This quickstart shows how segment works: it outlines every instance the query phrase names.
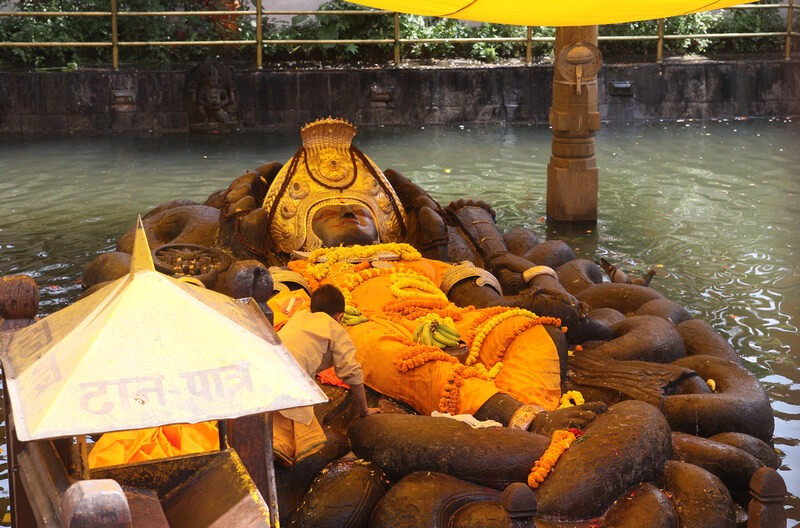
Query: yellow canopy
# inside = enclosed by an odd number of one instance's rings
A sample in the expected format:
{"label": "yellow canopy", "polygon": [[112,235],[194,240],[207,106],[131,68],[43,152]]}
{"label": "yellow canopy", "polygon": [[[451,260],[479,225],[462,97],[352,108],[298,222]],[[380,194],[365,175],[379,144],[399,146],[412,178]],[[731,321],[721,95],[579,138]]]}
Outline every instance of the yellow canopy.
{"label": "yellow canopy", "polygon": [[327,400],[323,392],[296,362],[278,338],[253,299],[239,300],[171,278],[154,270],[140,220],[130,274],[115,281],[91,295],[1,340],[0,349],[17,434],[22,441],[64,436],[72,436],[228,418],[319,403]]}
{"label": "yellow canopy", "polygon": [[570,0],[563,3],[551,0],[348,0],[354,3],[375,8],[426,16],[445,17],[466,20],[528,26],[582,26],[608,24],[664,18],[718,9],[755,1],[754,0]]}

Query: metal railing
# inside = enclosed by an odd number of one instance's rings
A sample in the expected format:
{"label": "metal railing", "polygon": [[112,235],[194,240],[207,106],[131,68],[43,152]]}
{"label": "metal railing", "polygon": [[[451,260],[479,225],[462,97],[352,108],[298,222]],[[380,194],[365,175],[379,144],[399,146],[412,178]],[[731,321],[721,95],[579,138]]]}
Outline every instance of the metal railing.
{"label": "metal railing", "polygon": [[[533,43],[551,43],[555,41],[554,37],[534,36],[532,27],[527,27],[527,35],[523,37],[469,38],[403,38],[401,34],[400,13],[380,10],[352,10],[276,11],[264,10],[261,1],[256,1],[256,9],[201,11],[119,11],[118,0],[111,0],[111,11],[73,12],[35,11],[0,11],[0,17],[105,17],[109,19],[111,40],[94,42],[33,41],[29,42],[0,42],[0,48],[49,47],[110,47],[112,51],[112,68],[118,71],[120,48],[142,46],[256,46],[256,68],[263,69],[263,50],[265,46],[374,45],[392,45],[394,65],[402,64],[401,47],[405,45],[444,43],[449,44],[492,43],[524,43],[526,64],[532,64]],[[118,26],[120,18],[139,17],[255,17],[255,39],[136,41],[123,41],[119,39]],[[392,16],[394,20],[394,38],[371,39],[264,39],[263,17],[298,15],[318,16],[323,15],[335,15]],[[657,20],[657,34],[633,36],[599,36],[598,41],[656,41],[656,62],[662,62],[665,41],[683,39],[709,39],[768,37],[785,37],[785,59],[791,59],[792,41],[800,35],[793,27],[794,9],[794,0],[787,3],[775,4],[747,4],[735,6],[725,9],[786,9],[786,31],[772,32],[698,34],[666,34],[664,19]]]}

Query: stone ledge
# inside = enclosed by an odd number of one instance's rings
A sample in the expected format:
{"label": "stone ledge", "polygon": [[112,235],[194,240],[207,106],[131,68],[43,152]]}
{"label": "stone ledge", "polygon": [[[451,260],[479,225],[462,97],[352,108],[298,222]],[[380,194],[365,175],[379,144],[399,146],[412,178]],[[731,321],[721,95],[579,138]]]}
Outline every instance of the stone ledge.
{"label": "stone ledge", "polygon": [[[334,69],[278,71],[234,70],[233,75],[237,93],[236,130],[294,129],[321,116],[338,115],[362,126],[381,125],[432,125],[522,123],[547,123],[552,97],[552,66],[548,65],[486,67]],[[0,77],[0,133],[25,134],[189,131],[190,99],[187,88],[187,72],[135,72],[81,71],[38,73],[3,73]],[[660,64],[605,64],[598,75],[600,115],[604,121],[667,119],[715,119],[800,116],[800,60],[769,60],[765,61],[666,61]]]}

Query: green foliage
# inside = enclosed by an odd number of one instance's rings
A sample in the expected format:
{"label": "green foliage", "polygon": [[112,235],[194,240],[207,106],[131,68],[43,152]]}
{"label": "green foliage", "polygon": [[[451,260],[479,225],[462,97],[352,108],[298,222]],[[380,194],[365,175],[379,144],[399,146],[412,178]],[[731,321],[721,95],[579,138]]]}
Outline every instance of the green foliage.
{"label": "green foliage", "polygon": [[[681,34],[696,35],[700,35],[714,32],[714,26],[722,15],[720,11],[713,11],[678,17],[672,17],[665,20],[665,35],[676,35]],[[665,54],[682,54],[703,53],[707,52],[711,39],[701,38],[677,39],[666,40],[664,46]]]}
{"label": "green foliage", "polygon": [[[58,16],[56,12],[109,12],[110,0],[0,0],[0,8],[23,12],[53,12],[54,16],[0,17],[0,41],[17,42],[100,42],[110,44],[112,40],[110,16]],[[244,17],[232,18],[235,27],[226,26],[216,17],[176,16],[118,17],[118,37],[120,42],[215,40],[253,39],[254,30]],[[7,67],[45,69],[60,69],[75,64],[85,67],[110,67],[112,50],[110,46],[82,46],[78,47],[28,47],[0,48],[0,65]],[[199,61],[211,56],[241,61],[241,50],[231,46],[131,46],[120,49],[120,60],[142,67],[155,66],[161,67]],[[170,11],[197,11],[221,9],[210,0],[119,0],[119,12]],[[251,61],[255,53],[251,51]]]}
{"label": "green foliage", "polygon": [[[109,32],[104,32],[95,19],[82,17],[56,16],[48,17],[0,18],[0,40],[26,42],[77,42],[110,41]],[[59,67],[71,63],[83,63],[95,60],[103,53],[99,47],[81,48],[46,47],[25,47],[21,48],[0,48],[0,62],[11,64],[20,64],[30,67]],[[93,0],[22,0],[18,2],[3,2],[0,7],[21,11],[65,12],[98,10]]]}
{"label": "green foliage", "polygon": [[[457,38],[480,39],[499,39],[504,38],[525,39],[527,35],[527,27],[496,24],[470,24],[451,19],[402,15],[402,33],[405,38],[420,39],[450,39]],[[489,41],[472,43],[437,42],[412,44],[403,47],[403,57],[428,60],[437,59],[470,59],[489,63],[504,59],[525,58],[525,42]],[[553,51],[551,43],[533,43],[533,57],[541,57]],[[538,27],[534,29],[534,36],[543,37],[554,37],[554,28]]]}
{"label": "green foliage", "polygon": [[[771,37],[704,38],[702,35],[715,34],[785,32],[786,23],[777,9],[729,9],[668,18],[664,22],[664,55],[712,54],[759,53],[782,50],[785,42],[785,36]],[[655,55],[657,43],[654,39],[633,41],[601,41],[600,47],[605,59],[609,59]],[[658,37],[658,21],[652,20],[632,23],[599,26],[599,36],[641,36]],[[668,38],[676,35],[701,35],[689,38]]]}
{"label": "green foliage", "polygon": [[[712,29],[713,33],[749,33],[786,32],[786,23],[777,10],[771,9],[738,9],[723,12]],[[754,37],[721,39],[709,43],[707,51],[717,53],[746,53],[776,51],[782,50],[785,44],[785,36],[777,37]]]}
{"label": "green foliage", "polygon": [[[209,0],[120,0],[120,11],[134,12],[157,11],[177,11],[175,16],[120,17],[118,25],[119,37],[120,42],[149,41],[169,42],[174,41],[223,41],[255,39],[255,27],[249,17],[239,16],[222,17],[214,16],[181,15],[179,11],[194,11],[227,10],[221,3]],[[215,57],[233,62],[247,60],[254,61],[255,51],[238,46],[220,45],[193,46],[177,45],[175,46],[156,46],[128,47],[124,48],[124,61],[149,66],[180,65],[204,60],[209,57]],[[99,0],[104,4],[108,0]]]}
{"label": "green foliage", "polygon": [[[280,21],[268,20],[265,24],[265,40],[394,40],[394,21],[392,16],[368,16],[356,14],[297,15],[290,21]],[[382,64],[392,62],[394,44],[344,44],[287,45],[272,44],[265,47],[265,56],[274,61],[318,61],[341,65]],[[399,15],[400,37],[406,39],[501,38],[525,38],[526,27],[492,24],[468,24],[452,19],[424,17],[412,15]],[[524,57],[524,43],[516,42],[449,43],[436,42],[432,43],[406,44],[401,45],[401,58],[406,59],[418,59],[422,60],[463,58],[493,63],[499,59]],[[333,0],[320,5],[319,11],[369,11],[366,8],[340,0]],[[536,43],[534,54],[541,56],[551,51],[552,45]],[[541,28],[539,35],[554,35],[552,28]]]}
{"label": "green foliage", "polygon": [[[510,59],[524,60],[527,27],[469,23],[455,20],[399,14],[400,37],[404,39],[432,39],[436,42],[405,43],[400,46],[401,60],[466,59],[489,63]],[[180,11],[225,10],[223,0],[119,0],[120,10],[125,12],[176,11],[176,15],[139,17],[119,16],[118,21],[119,42],[144,42],[256,40],[256,20],[251,16],[226,17],[181,15]],[[748,37],[709,39],[701,35],[718,33],[786,32],[786,23],[782,11],[774,9],[729,9],[665,19],[665,35],[696,35],[688,38],[668,38],[664,43],[664,55],[772,52],[783,49],[785,37]],[[54,12],[52,16],[0,17],[0,42],[100,42],[110,44],[112,39],[110,17],[58,16],[58,12],[107,12],[110,8],[110,0],[0,0],[0,8],[15,11]],[[265,40],[339,41],[344,40],[394,40],[394,17],[353,14],[298,15],[290,20],[266,17],[262,21]],[[263,50],[264,61],[277,66],[284,62],[348,66],[387,64],[394,60],[394,44],[320,43],[266,44]],[[139,68],[180,66],[213,57],[247,66],[255,64],[255,45],[190,45],[122,46],[118,54],[123,64]],[[59,69],[81,67],[110,67],[111,45],[69,47],[0,47],[0,68]],[[656,55],[658,21],[652,20],[599,27],[600,47],[606,62],[630,58],[652,60]],[[369,9],[341,0],[332,0],[321,4],[320,11],[365,11]],[[531,59],[538,60],[553,54],[553,42],[533,42]],[[533,37],[553,37],[556,31],[550,27],[534,27]],[[611,41],[602,39],[607,36],[648,37],[641,40]],[[489,39],[483,42],[469,43],[446,41],[457,38]],[[800,13],[794,24],[795,32],[800,24]],[[510,43],[499,39],[516,39]]]}
{"label": "green foliage", "polygon": [[[664,36],[677,35],[700,35],[713,32],[712,28],[720,16],[719,12],[712,11],[677,17],[668,18],[664,20]],[[655,56],[658,41],[654,38],[647,40],[621,41],[605,41],[601,40],[600,47],[606,59],[646,56]],[[658,37],[658,20],[650,20],[624,24],[606,25],[600,26],[598,31],[599,36]],[[674,54],[681,55],[706,52],[710,43],[710,39],[699,38],[673,39],[667,38],[664,42],[664,55]]]}
{"label": "green foliage", "polygon": [[[392,17],[351,14],[322,14],[320,15],[300,15],[293,17],[290,22],[269,20],[265,24],[265,40],[347,40],[390,39],[394,38],[394,23]],[[274,61],[288,60],[317,61],[339,64],[361,64],[388,61],[392,55],[392,45],[378,44],[346,44],[286,45],[267,45],[263,54]],[[338,0],[333,0],[320,5],[319,11],[370,11],[367,8]]]}

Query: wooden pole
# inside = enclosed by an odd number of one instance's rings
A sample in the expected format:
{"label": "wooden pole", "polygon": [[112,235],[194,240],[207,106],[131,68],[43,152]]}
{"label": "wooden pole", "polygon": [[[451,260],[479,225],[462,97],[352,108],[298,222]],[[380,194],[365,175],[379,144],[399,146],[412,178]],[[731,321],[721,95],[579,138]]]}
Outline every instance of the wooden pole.
{"label": "wooden pole", "polygon": [[111,26],[112,48],[112,67],[114,71],[118,71],[119,67],[119,53],[118,30],[118,18],[117,14],[118,12],[117,0],[111,0]]}
{"label": "wooden pole", "polygon": [[793,24],[794,12],[793,10],[794,6],[794,0],[789,0],[787,11],[787,26],[786,30],[785,53],[785,59],[790,61],[791,56]]}
{"label": "wooden pole", "polygon": [[550,123],[552,127],[552,153],[547,172],[547,214],[549,219],[556,221],[597,221],[598,172],[595,155],[595,133],[600,129],[600,117],[598,109],[598,95],[597,76],[602,60],[597,44],[598,26],[557,27],[555,46],[555,63],[553,85],[553,103],[550,113]]}
{"label": "wooden pole", "polygon": [[277,486],[274,464],[273,447],[273,413],[267,412],[265,422],[265,450],[266,468],[268,484],[268,496],[267,500],[270,514],[270,524],[271,528],[279,528],[280,524],[278,507]]}
{"label": "wooden pole", "polygon": [[256,5],[256,60],[257,64],[256,65],[258,70],[263,70],[263,19],[262,21],[263,13],[263,9],[262,0],[257,0]]}

